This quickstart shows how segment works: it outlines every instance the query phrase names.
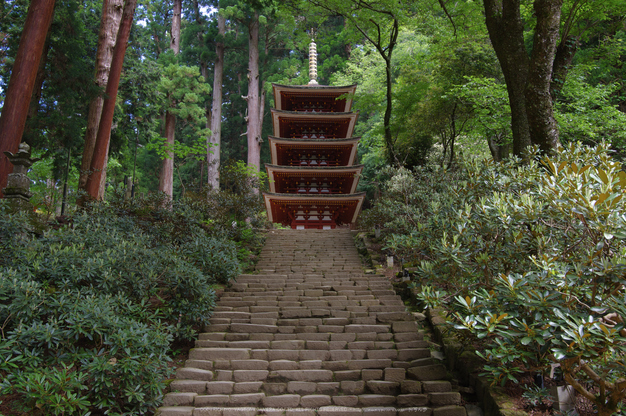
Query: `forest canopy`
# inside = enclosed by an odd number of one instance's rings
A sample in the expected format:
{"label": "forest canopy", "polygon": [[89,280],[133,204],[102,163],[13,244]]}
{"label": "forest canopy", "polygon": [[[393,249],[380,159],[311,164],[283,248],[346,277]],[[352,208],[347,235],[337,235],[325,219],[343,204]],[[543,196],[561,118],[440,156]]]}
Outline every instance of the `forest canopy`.
{"label": "forest canopy", "polygon": [[[362,136],[358,157],[366,167],[360,187],[371,190],[377,171],[384,165],[412,167],[432,163],[451,167],[460,156],[490,156],[497,161],[518,155],[533,143],[549,153],[561,144],[579,141],[590,145],[607,140],[620,156],[625,146],[626,108],[623,59],[625,52],[624,4],[620,1],[537,1],[526,4],[515,0],[461,2],[333,1],[248,1],[222,0],[107,1],[57,0],[41,49],[41,59],[36,69],[24,129],[19,139],[31,145],[41,161],[30,173],[37,189],[59,190],[67,176],[71,195],[87,188],[86,182],[91,173],[105,172],[90,195],[99,200],[114,189],[134,185],[138,193],[162,191],[174,198],[204,186],[219,187],[219,161],[242,160],[258,167],[270,161],[266,137],[270,134],[271,82],[301,85],[308,83],[308,44],[313,38],[318,45],[318,82],[328,85],[359,83],[355,104],[361,115],[356,134]],[[3,1],[0,22],[1,50],[0,99],[4,105],[29,7],[37,2]],[[122,43],[126,46],[115,97],[106,89],[114,48]],[[108,140],[98,147],[98,164],[92,155],[104,103],[109,98],[113,118],[101,132]],[[118,36],[123,11],[129,20],[128,41]],[[16,146],[3,134],[3,150]]]}

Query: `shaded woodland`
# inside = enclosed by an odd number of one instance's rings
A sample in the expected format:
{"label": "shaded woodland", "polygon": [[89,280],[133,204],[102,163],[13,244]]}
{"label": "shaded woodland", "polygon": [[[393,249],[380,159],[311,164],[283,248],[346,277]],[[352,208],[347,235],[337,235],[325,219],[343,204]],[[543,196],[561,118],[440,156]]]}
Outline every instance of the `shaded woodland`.
{"label": "shaded woodland", "polygon": [[[307,45],[313,37],[319,45],[319,75],[321,84],[359,83],[355,106],[361,113],[358,134],[364,138],[358,155],[366,167],[363,186],[376,182],[375,173],[384,164],[409,167],[433,163],[452,166],[458,156],[491,154],[495,161],[518,155],[533,143],[549,153],[561,143],[580,141],[591,145],[606,140],[620,153],[624,145],[623,2],[606,0],[592,6],[587,2],[533,2],[533,9],[517,1],[485,2],[481,4],[449,4],[442,2],[271,2],[125,2],[114,0],[103,2],[64,1],[56,3],[48,31],[40,28],[39,62],[33,62],[30,106],[18,109],[8,101],[11,111],[19,112],[20,122],[6,110],[4,129],[24,122],[24,132],[3,133],[2,149],[14,152],[20,140],[30,144],[42,160],[30,175],[41,193],[57,199],[66,177],[74,200],[82,191],[94,199],[104,199],[107,192],[134,185],[136,192],[162,191],[174,198],[209,184],[217,189],[220,161],[241,160],[258,167],[269,160],[267,144],[263,141],[269,130],[269,110],[272,104],[270,83],[305,84],[307,80]],[[30,3],[23,0],[2,3],[2,99],[7,100],[13,65],[19,62],[18,47]],[[24,91],[16,89],[21,104]],[[128,33],[117,31],[126,24]]]}
{"label": "shaded woodland", "polygon": [[[56,399],[54,414],[149,414],[159,405],[173,348],[192,339],[211,313],[216,286],[227,283],[254,257],[253,248],[263,243],[257,231],[267,225],[257,191],[265,186],[264,164],[270,160],[266,137],[270,133],[271,83],[303,85],[308,82],[308,43],[314,38],[318,52],[318,82],[323,85],[359,84],[353,106],[360,113],[355,135],[361,137],[357,159],[366,166],[358,186],[369,195],[360,227],[383,230],[380,245],[412,268],[412,287],[427,308],[454,304],[449,315],[459,328],[489,342],[481,353],[494,383],[514,383],[523,374],[545,373],[552,363],[560,363],[564,378],[605,416],[623,409],[626,390],[625,284],[626,228],[625,206],[626,176],[621,164],[626,154],[626,7],[624,0],[483,0],[479,2],[370,0],[6,0],[0,5],[0,151],[16,153],[20,143],[28,143],[39,160],[29,169],[34,213],[12,214],[3,200],[0,219],[0,396],[35,414]],[[13,168],[4,153],[0,157],[0,191]],[[105,394],[113,383],[122,391],[114,400]],[[137,379],[143,379],[142,389],[132,391]],[[28,226],[34,214],[41,228]]]}

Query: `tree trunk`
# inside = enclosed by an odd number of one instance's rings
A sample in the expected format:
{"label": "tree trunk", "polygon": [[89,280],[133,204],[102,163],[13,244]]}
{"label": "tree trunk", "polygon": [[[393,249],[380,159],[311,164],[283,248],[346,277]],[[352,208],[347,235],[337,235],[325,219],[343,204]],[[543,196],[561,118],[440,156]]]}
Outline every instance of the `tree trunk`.
{"label": "tree trunk", "polygon": [[[173,153],[168,151],[168,155],[162,162],[162,164],[159,179],[159,191],[163,192],[171,198],[173,195],[173,183],[174,165],[173,161],[174,156]],[[176,120],[174,115],[168,112],[167,111],[165,118],[165,128],[164,135],[167,139],[166,144],[168,147],[174,145],[175,128]]]}
{"label": "tree trunk", "polygon": [[556,46],[559,39],[560,16],[562,4],[562,0],[535,0],[534,8],[537,19],[527,85],[525,92],[527,118],[528,116],[531,143],[538,145],[544,153],[553,153],[559,145],[559,130],[553,114],[553,108],[551,90],[552,71],[556,52]]}
{"label": "tree trunk", "polygon": [[[99,87],[105,90],[111,67],[111,62],[124,7],[124,0],[103,0],[102,15],[100,28],[95,66],[95,83]],[[88,121],[85,136],[85,141],[81,166],[81,173],[79,179],[79,189],[85,189],[94,149],[104,101],[104,97],[100,95],[93,98],[89,106]],[[102,191],[99,191],[97,199],[102,199],[104,187],[102,185],[106,179],[106,166],[103,166],[103,173],[101,179],[101,187]],[[107,144],[107,157],[108,155],[108,146]]]}
{"label": "tree trunk", "polygon": [[380,53],[385,60],[386,66],[386,107],[384,117],[384,132],[388,163],[391,165],[395,165],[399,164],[396,155],[394,143],[392,136],[391,125],[392,108],[393,102],[392,88],[393,84],[392,77],[392,70],[391,66],[392,62],[392,53],[396,43],[399,30],[399,24],[397,19],[394,19],[394,25],[386,56],[380,47],[378,48]]}
{"label": "tree trunk", "polygon": [[38,69],[35,81],[24,131],[22,137],[22,141],[32,146],[35,139],[34,137],[37,129],[31,124],[33,119],[35,118],[38,112],[43,89],[43,85],[46,78],[46,73],[45,68],[47,60],[47,56],[50,48],[50,38],[47,36]]}
{"label": "tree trunk", "polygon": [[[165,193],[170,199],[173,198],[173,184],[174,162],[174,155],[171,151],[167,151],[167,155],[162,161],[159,179],[159,191]],[[182,0],[174,0],[174,9],[172,19],[171,36],[170,49],[172,49],[175,55],[179,55],[180,47],[181,17],[182,5]],[[175,141],[175,133],[176,117],[168,111],[165,117],[165,131],[166,145],[169,147],[173,146]]]}
{"label": "tree trunk", "polygon": [[249,49],[248,84],[248,93],[247,98],[248,108],[247,131],[248,157],[247,161],[249,166],[254,166],[257,172],[260,168],[260,159],[261,129],[259,123],[260,118],[259,113],[259,30],[259,13],[255,12],[254,17],[249,26]]}
{"label": "tree trunk", "polygon": [[513,139],[513,151],[515,155],[521,156],[523,152],[531,143],[526,109],[525,92],[528,75],[529,60],[524,43],[524,27],[520,12],[520,0],[484,0],[486,23],[488,30],[489,36],[501,66],[505,80],[511,109],[511,123]]}
{"label": "tree trunk", "polygon": [[214,75],[213,90],[211,112],[211,136],[209,140],[212,146],[208,148],[207,155],[208,184],[214,190],[219,189],[220,148],[221,142],[222,95],[222,87],[224,64],[224,47],[223,37],[225,34],[225,18],[218,14],[218,35],[220,38],[216,44],[216,53],[217,55],[214,68]]}
{"label": "tree trunk", "polygon": [[25,124],[29,109],[31,97],[47,35],[53,15],[55,0],[32,0],[29,7],[15,61],[12,70],[8,88],[0,118],[0,197],[2,197],[2,189],[6,187],[8,176],[13,170],[13,166],[5,155],[4,151],[16,153],[23,135]]}
{"label": "tree trunk", "polygon": [[521,156],[525,148],[532,144],[538,144],[544,152],[552,152],[558,145],[558,129],[553,113],[551,90],[552,68],[555,63],[556,43],[559,37],[559,25],[562,0],[534,0],[534,9],[537,20],[534,36],[532,56],[529,58],[524,45],[524,24],[521,17],[520,0],[483,0],[487,27],[491,41],[503,71],[511,109],[511,122],[513,138],[513,154]]}
{"label": "tree trunk", "polygon": [[99,196],[99,191],[110,139],[111,128],[113,120],[115,105],[123,64],[125,54],[132,25],[136,3],[137,0],[126,0],[120,25],[117,35],[111,63],[111,66],[106,88],[102,112],[87,181],[85,189],[90,199],[102,199]]}
{"label": "tree trunk", "polygon": [[182,0],[174,0],[173,14],[172,18],[171,37],[170,47],[174,52],[177,56],[180,51],[181,22],[182,4]]}
{"label": "tree trunk", "polygon": [[552,101],[554,102],[562,88],[568,73],[572,65],[574,57],[579,47],[579,38],[569,37],[571,38],[562,39],[557,48],[552,69],[551,92]]}
{"label": "tree trunk", "polygon": [[510,153],[511,143],[501,144],[501,137],[488,137],[487,139],[489,148],[494,162],[500,162],[508,158]]}

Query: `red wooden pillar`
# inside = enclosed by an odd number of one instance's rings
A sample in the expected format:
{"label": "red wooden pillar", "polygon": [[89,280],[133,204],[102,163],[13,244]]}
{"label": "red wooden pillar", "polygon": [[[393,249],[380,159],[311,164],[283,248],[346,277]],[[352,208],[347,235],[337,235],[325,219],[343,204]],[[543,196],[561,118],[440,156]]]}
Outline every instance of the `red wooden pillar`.
{"label": "red wooden pillar", "polygon": [[23,133],[35,81],[46,38],[53,15],[55,0],[32,0],[29,7],[27,16],[21,36],[17,54],[12,70],[6,97],[0,118],[0,197],[2,189],[6,187],[8,175],[13,171],[13,166],[3,152],[17,153]]}

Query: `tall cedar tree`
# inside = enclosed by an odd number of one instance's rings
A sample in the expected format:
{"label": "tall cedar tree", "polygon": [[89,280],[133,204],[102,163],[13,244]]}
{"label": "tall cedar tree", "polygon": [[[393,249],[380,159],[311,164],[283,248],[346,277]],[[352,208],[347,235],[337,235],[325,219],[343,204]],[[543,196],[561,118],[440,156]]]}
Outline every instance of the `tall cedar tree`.
{"label": "tall cedar tree", "polygon": [[262,139],[261,134],[262,120],[259,89],[260,80],[259,67],[259,12],[254,10],[253,15],[248,24],[249,44],[248,77],[248,95],[244,97],[248,104],[247,125],[248,158],[247,161],[248,165],[254,166],[257,171],[260,169],[260,163],[261,145]]}
{"label": "tall cedar tree", "polygon": [[125,54],[132,25],[137,0],[126,0],[113,54],[112,59],[110,72],[105,93],[106,95],[103,105],[102,113],[92,159],[85,188],[89,198],[95,200],[99,199],[99,191],[108,149],[117,95],[123,64]]}
{"label": "tall cedar tree", "polygon": [[[111,67],[111,63],[116,40],[124,7],[124,0],[104,0],[102,7],[102,15],[99,33],[95,69],[95,83],[99,87],[105,90]],[[104,97],[100,95],[93,98],[89,107],[88,122],[85,135],[85,140],[81,165],[81,171],[79,179],[79,189],[85,189],[93,155],[97,135],[104,101]],[[106,178],[106,158],[97,199],[102,199],[104,195],[104,186]],[[107,146],[106,153],[108,156],[109,146]]]}
{"label": "tall cedar tree", "polygon": [[[162,160],[159,181],[159,191],[164,193],[171,198],[173,197],[174,153],[168,150],[166,157]],[[174,0],[173,14],[172,18],[171,35],[170,48],[177,56],[180,51],[181,22],[182,0]],[[165,129],[166,146],[170,147],[174,145],[175,139],[176,116],[168,110],[165,115]]]}
{"label": "tall cedar tree", "polygon": [[217,18],[218,20],[218,40],[216,43],[216,52],[217,56],[215,61],[214,72],[213,93],[212,100],[210,126],[212,132],[210,139],[210,143],[212,146],[208,148],[207,153],[208,183],[212,189],[219,189],[219,175],[220,159],[221,137],[222,101],[222,89],[224,66],[224,51],[225,47],[223,39],[225,32],[225,17],[218,12]]}
{"label": "tall cedar tree", "polygon": [[55,0],[33,0],[29,7],[16,58],[13,66],[8,88],[0,120],[0,197],[2,189],[6,187],[8,176],[13,170],[13,166],[5,155],[5,151],[16,153],[20,144],[29,110],[30,101],[47,35],[53,15]]}

